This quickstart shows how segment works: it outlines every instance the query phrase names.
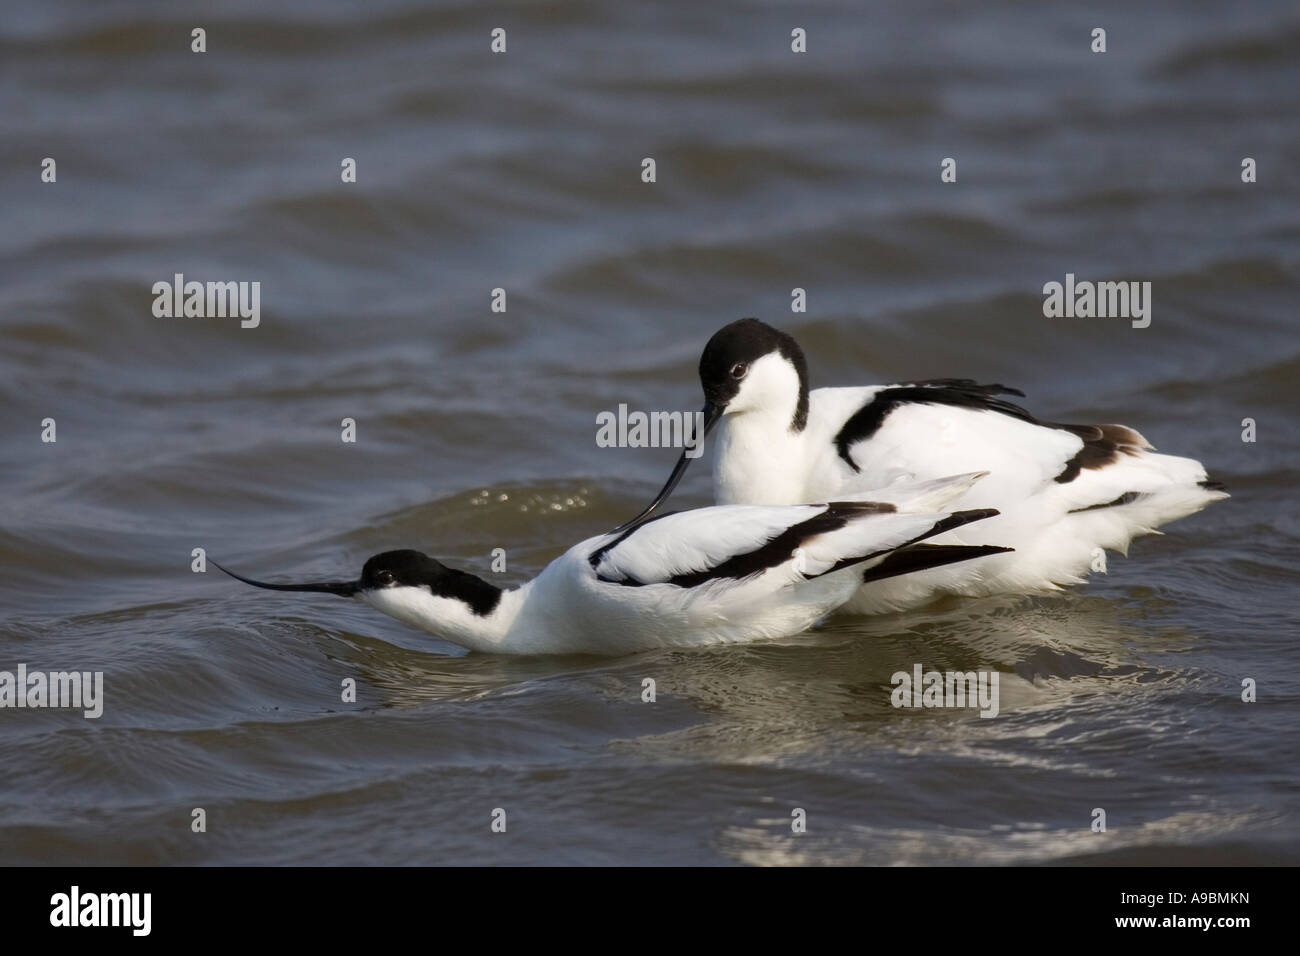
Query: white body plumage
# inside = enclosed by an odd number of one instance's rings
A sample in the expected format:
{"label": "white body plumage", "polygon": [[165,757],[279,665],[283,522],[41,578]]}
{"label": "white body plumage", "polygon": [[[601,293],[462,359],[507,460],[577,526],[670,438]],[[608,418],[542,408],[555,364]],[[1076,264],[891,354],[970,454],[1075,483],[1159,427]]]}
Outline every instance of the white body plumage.
{"label": "white body plumage", "polygon": [[[1205,468],[1193,459],[1158,454],[1138,432],[1121,425],[1077,426],[1043,422],[999,396],[1015,390],[952,379],[884,386],[808,389],[804,355],[791,337],[750,318],[726,326],[709,341],[699,364],[708,421],[717,424],[712,470],[716,504],[791,504],[865,494],[897,482],[970,471],[989,473],[955,503],[962,508],[996,508],[1001,514],[965,532],[934,539],[938,543],[979,541],[1015,549],[1002,555],[866,584],[844,610],[868,614],[909,609],[948,594],[975,596],[1044,592],[1081,582],[1091,570],[1104,568],[1105,549],[1126,553],[1131,540],[1228,496],[1207,479]],[[651,511],[671,490],[688,462],[684,456]]]}
{"label": "white body plumage", "polygon": [[[793,506],[720,506],[667,515],[623,534],[613,533],[585,540],[550,563],[537,578],[516,589],[502,592],[490,608],[478,611],[433,575],[425,585],[417,576],[370,588],[363,582],[382,574],[382,555],[369,561],[357,597],[388,615],[476,651],[516,654],[622,654],[656,648],[756,641],[799,633],[852,597],[865,573],[906,574],[911,565],[985,559],[999,548],[925,549],[921,543],[952,528],[992,516],[986,511],[948,513],[938,510],[967,491],[980,475],[965,475],[918,483],[901,484],[864,500]],[[884,563],[901,559],[903,570],[892,570]]]}

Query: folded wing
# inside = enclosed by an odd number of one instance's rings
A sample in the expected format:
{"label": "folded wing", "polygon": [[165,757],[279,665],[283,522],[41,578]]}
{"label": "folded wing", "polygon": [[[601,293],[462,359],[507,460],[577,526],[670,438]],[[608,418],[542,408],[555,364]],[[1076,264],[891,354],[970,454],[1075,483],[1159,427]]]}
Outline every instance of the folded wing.
{"label": "folded wing", "polygon": [[[618,536],[608,536],[588,557],[599,581],[627,586],[662,584],[691,589],[715,582],[739,583],[770,571],[781,584],[810,579],[861,563],[865,569],[879,564],[890,554],[916,545],[930,537],[996,514],[992,508],[945,513],[934,510],[936,504],[961,495],[980,475],[965,475],[884,488],[876,500],[854,500],[795,506],[722,506],[666,515]],[[972,548],[948,547],[929,553],[915,552],[891,573],[902,573],[1005,550],[997,547]]]}

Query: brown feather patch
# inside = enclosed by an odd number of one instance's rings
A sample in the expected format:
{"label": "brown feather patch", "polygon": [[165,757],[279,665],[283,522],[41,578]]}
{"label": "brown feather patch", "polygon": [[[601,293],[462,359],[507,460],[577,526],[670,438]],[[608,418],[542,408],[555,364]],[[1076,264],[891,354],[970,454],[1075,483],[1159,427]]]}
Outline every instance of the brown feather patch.
{"label": "brown feather patch", "polygon": [[1055,425],[1076,434],[1083,442],[1083,446],[1065,465],[1062,471],[1053,479],[1058,483],[1067,483],[1077,478],[1082,469],[1099,469],[1119,460],[1121,455],[1135,456],[1146,450],[1154,450],[1153,446],[1138,432],[1130,427],[1118,424],[1103,424],[1099,425]]}

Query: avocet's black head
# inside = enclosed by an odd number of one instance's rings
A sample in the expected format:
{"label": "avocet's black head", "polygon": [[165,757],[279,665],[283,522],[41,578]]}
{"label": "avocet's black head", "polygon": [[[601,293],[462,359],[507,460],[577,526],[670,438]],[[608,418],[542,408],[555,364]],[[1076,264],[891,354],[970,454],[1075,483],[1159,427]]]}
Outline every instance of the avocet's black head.
{"label": "avocet's black head", "polygon": [[[802,350],[791,336],[751,317],[732,322],[715,333],[706,344],[699,362],[699,374],[706,401],[702,412],[704,428],[696,443],[702,442],[722,415],[762,409],[775,410],[783,417],[789,415],[789,429],[800,433],[806,425],[809,405],[806,363]],[[692,447],[684,450],[663,488],[654,499],[638,516],[616,528],[614,532],[624,532],[644,522],[669,497],[690,464]]]}
{"label": "avocet's black head", "polygon": [[432,596],[453,598],[464,602],[475,615],[490,614],[500,599],[501,589],[475,576],[446,566],[419,551],[403,549],[376,554],[365,562],[359,581],[306,584],[273,584],[243,577],[213,562],[218,568],[234,578],[256,587],[273,590],[330,593],[347,597],[363,596],[368,600],[375,593],[391,589],[404,588],[426,589]]}
{"label": "avocet's black head", "polygon": [[807,366],[803,352],[791,336],[754,318],[743,318],[727,325],[714,334],[704,348],[699,365],[699,374],[706,401],[722,412],[736,409],[738,399],[748,407],[756,407],[770,401],[787,402],[792,405],[790,429],[801,432],[806,424],[808,412]]}
{"label": "avocet's black head", "polygon": [[358,588],[363,591],[371,591],[383,588],[402,586],[431,586],[453,571],[436,560],[418,551],[410,549],[399,549],[378,554],[371,557],[364,563]]}
{"label": "avocet's black head", "polygon": [[403,549],[381,553],[369,558],[363,567],[359,589],[368,594],[389,589],[406,587],[427,588],[429,594],[435,597],[450,598],[464,602],[475,615],[486,616],[496,608],[501,596],[501,589],[477,576],[449,567],[418,551]]}

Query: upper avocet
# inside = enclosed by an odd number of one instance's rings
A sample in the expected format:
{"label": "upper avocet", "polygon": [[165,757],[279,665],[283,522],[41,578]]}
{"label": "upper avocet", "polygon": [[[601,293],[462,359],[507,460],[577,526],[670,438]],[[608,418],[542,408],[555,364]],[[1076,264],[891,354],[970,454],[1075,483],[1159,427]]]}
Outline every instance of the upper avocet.
{"label": "upper avocet", "polygon": [[[728,324],[711,337],[700,358],[699,373],[705,396],[705,433],[718,423],[713,476],[717,504],[792,504],[861,494],[901,479],[925,479],[960,471],[990,472],[959,501],[962,508],[996,507],[1002,515],[980,526],[982,540],[1009,546],[1013,552],[968,565],[943,568],[864,587],[844,609],[858,614],[907,609],[946,593],[973,596],[1046,591],[1081,582],[1091,568],[1104,567],[1104,548],[1126,553],[1130,540],[1227,496],[1196,460],[1159,454],[1137,431],[1122,425],[1067,425],[1041,421],[998,395],[1023,395],[1014,389],[954,378],[887,385],[809,390],[805,357],[792,337],[751,317]],[[623,530],[647,518],[671,493],[691,460],[684,452],[658,497]]]}
{"label": "upper avocet", "polygon": [[584,653],[619,654],[654,648],[748,641],[792,635],[804,630],[851,597],[863,580],[873,580],[1003,552],[998,546],[927,546],[924,540],[997,513],[989,508],[943,513],[946,503],[966,493],[980,474],[896,486],[865,499],[812,505],[713,507],[675,514],[583,541],[549,564],[536,579],[509,591],[411,550],[388,551],[367,559],[358,582],[273,585],[221,570],[249,584],[266,589],[321,592],[359,598],[386,614],[472,650],[508,654]]}

